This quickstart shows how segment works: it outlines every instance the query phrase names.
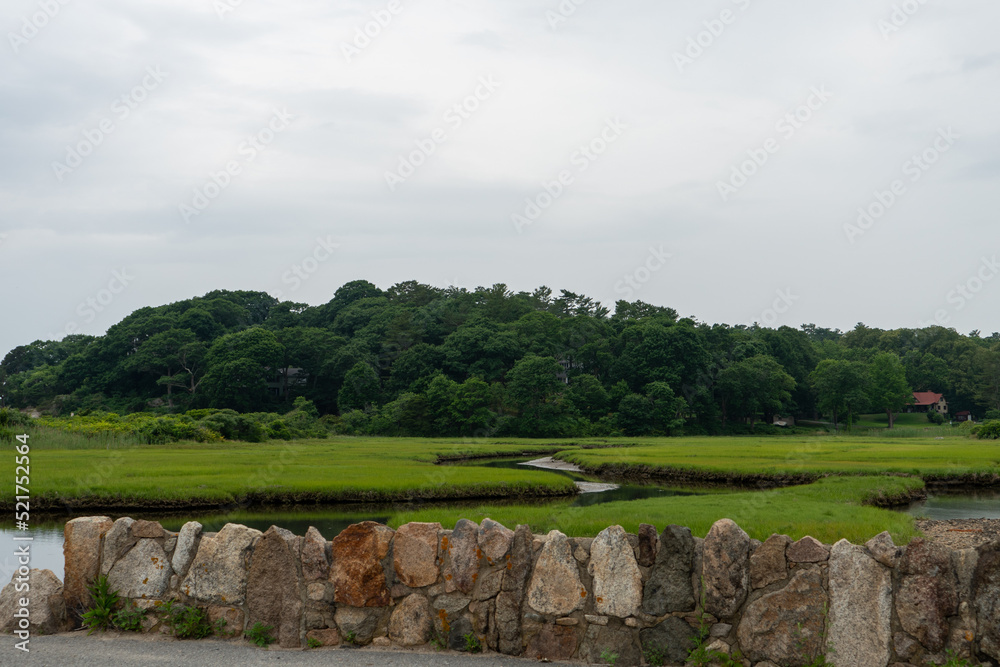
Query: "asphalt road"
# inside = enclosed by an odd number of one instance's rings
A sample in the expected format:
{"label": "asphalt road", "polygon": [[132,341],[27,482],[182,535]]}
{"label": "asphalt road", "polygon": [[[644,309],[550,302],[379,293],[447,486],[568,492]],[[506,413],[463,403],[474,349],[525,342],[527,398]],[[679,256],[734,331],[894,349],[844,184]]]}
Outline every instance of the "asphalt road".
{"label": "asphalt road", "polygon": [[242,640],[226,640],[212,639],[181,641],[170,638],[103,635],[87,636],[83,631],[50,636],[33,637],[29,643],[30,653],[25,653],[15,648],[16,638],[10,635],[0,635],[0,666],[7,667],[25,666],[76,667],[158,666],[163,665],[214,667],[279,665],[284,666],[393,667],[520,667],[540,664],[536,661],[496,655],[467,655],[450,652],[434,652],[397,650],[326,648],[307,650],[260,649]]}

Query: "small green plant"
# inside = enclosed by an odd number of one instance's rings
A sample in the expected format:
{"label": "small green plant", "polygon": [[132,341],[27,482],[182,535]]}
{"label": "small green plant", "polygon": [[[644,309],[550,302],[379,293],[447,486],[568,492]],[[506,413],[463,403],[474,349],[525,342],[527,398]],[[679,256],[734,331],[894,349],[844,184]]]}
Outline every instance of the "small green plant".
{"label": "small green plant", "polygon": [[314,637],[308,637],[307,640],[307,648],[314,649],[319,648],[323,646],[322,642]]}
{"label": "small green plant", "polygon": [[694,646],[691,650],[685,664],[697,667],[713,664],[723,667],[743,667],[742,654],[736,650],[732,655],[716,650],[709,650],[708,643],[712,623],[709,614],[705,611],[706,591],[703,576],[701,582],[701,589],[699,623]]}
{"label": "small green plant", "polygon": [[218,618],[212,625],[213,634],[223,637],[232,636],[236,634],[235,632],[231,632],[226,630],[228,624],[225,618]]}
{"label": "small green plant", "polygon": [[245,632],[245,637],[258,646],[263,648],[277,641],[271,634],[273,626],[266,625],[258,621],[250,628]]}
{"label": "small green plant", "polygon": [[173,601],[169,601],[161,607],[166,623],[177,639],[199,639],[207,637],[213,633],[213,627],[205,610],[193,606],[175,605]]}
{"label": "small green plant", "polygon": [[643,655],[646,662],[651,667],[663,667],[666,663],[666,646],[651,645],[643,646]]}
{"label": "small green plant", "polygon": [[463,636],[465,641],[465,651],[471,653],[480,653],[482,650],[482,645],[480,639],[473,633],[468,633]]}
{"label": "small green plant", "polygon": [[138,632],[142,630],[142,625],[147,611],[136,607],[134,603],[130,601],[127,606],[121,609],[114,614],[112,620],[114,627],[125,631]]}
{"label": "small green plant", "polygon": [[345,638],[346,642],[352,645],[357,645],[357,637],[355,631],[350,631],[345,634]]}
{"label": "small green plant", "polygon": [[970,667],[974,664],[965,658],[960,658],[950,649],[946,651],[947,661],[940,666],[943,667]]}
{"label": "small green plant", "polygon": [[602,662],[613,667],[616,665],[617,660],[619,656],[617,653],[614,653],[607,649],[602,651],[600,658]]}
{"label": "small green plant", "polygon": [[[826,653],[821,653],[805,664],[805,667],[835,667],[835,665],[827,660],[827,655],[833,655],[835,651],[833,647],[832,643],[828,643]],[[797,649],[803,654],[805,659],[808,659],[807,650],[807,642],[803,632],[802,624],[800,621],[793,632]],[[828,612],[827,606],[824,602],[823,613],[822,638],[826,638],[826,627]]]}
{"label": "small green plant", "polygon": [[440,651],[446,649],[448,646],[447,636],[435,630],[434,634],[431,638],[430,643],[434,648],[435,650]]}
{"label": "small green plant", "polygon": [[120,600],[118,593],[110,588],[106,576],[102,575],[97,577],[93,583],[87,587],[92,599],[91,607],[82,615],[82,624],[88,628],[88,635],[97,630],[106,630],[113,625],[115,610]]}
{"label": "small green plant", "polygon": [[710,634],[711,622],[705,609],[706,599],[706,591],[703,576],[701,579],[701,586],[699,624],[694,646],[689,653],[687,662],[697,667],[701,667],[709,664],[715,660],[717,651],[709,651],[706,645]]}

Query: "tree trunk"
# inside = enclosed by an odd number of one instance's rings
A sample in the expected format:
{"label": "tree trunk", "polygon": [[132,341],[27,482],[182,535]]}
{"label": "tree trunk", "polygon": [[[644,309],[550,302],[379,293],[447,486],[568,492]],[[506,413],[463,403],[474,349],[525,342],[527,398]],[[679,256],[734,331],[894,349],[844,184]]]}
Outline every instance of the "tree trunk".
{"label": "tree trunk", "polygon": [[894,427],[894,419],[895,415],[893,411],[891,410],[887,410],[888,424],[888,428],[891,429]]}
{"label": "tree trunk", "polygon": [[[168,408],[172,409],[174,406],[172,400],[172,388],[173,386],[171,382],[167,382],[167,398]],[[167,372],[167,376],[172,379],[173,376],[172,370],[168,365]]]}

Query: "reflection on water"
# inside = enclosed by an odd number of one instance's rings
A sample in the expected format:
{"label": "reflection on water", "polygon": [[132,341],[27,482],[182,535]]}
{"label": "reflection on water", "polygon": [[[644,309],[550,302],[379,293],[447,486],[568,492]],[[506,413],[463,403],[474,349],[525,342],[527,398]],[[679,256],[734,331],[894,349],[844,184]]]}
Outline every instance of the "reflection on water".
{"label": "reflection on water", "polygon": [[940,490],[929,492],[927,500],[914,503],[907,508],[907,513],[917,517],[939,520],[958,519],[975,519],[979,518],[1000,519],[1000,489],[967,489],[959,491]]}
{"label": "reflection on water", "polygon": [[[50,525],[46,527],[24,532],[14,530],[12,522],[0,525],[0,549],[0,588],[9,582],[20,565],[14,551],[21,549],[26,544],[30,546],[30,568],[48,569],[53,571],[59,579],[63,580],[63,535],[62,526]],[[25,536],[34,537],[31,542],[14,541],[13,537],[23,537]]]}

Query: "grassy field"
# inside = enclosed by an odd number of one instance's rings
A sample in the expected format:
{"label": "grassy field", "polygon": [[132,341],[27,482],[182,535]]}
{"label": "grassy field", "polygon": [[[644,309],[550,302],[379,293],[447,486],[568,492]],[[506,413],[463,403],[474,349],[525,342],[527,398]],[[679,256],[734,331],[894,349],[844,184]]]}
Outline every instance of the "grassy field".
{"label": "grassy field", "polygon": [[789,436],[780,438],[668,438],[633,441],[633,446],[604,449],[579,449],[559,453],[558,458],[575,463],[589,470],[658,473],[693,471],[777,478],[799,475],[816,476],[830,474],[910,474],[923,477],[961,477],[969,475],[991,475],[1000,472],[1000,445],[995,441],[982,441],[965,438],[912,438],[895,440],[890,438],[814,436],[810,437]]}
{"label": "grassy field", "polygon": [[[901,413],[896,415],[894,428],[914,428],[925,429],[937,435],[944,435],[936,431],[950,431],[953,427],[946,425],[937,425],[928,421],[925,413]],[[888,419],[886,413],[862,414],[859,421],[854,424],[854,429],[888,428]]]}
{"label": "grassy field", "polygon": [[874,496],[891,497],[908,496],[910,492],[923,487],[922,480],[902,477],[831,477],[812,484],[765,491],[743,492],[616,502],[586,507],[572,507],[570,501],[558,501],[543,506],[485,505],[472,509],[454,510],[434,508],[394,514],[389,522],[393,527],[412,521],[433,521],[450,528],[460,517],[480,521],[487,516],[512,528],[518,523],[528,523],[537,534],[557,529],[571,536],[594,536],[609,525],[620,524],[629,532],[635,533],[640,523],[652,524],[659,530],[670,524],[688,526],[695,535],[704,537],[713,523],[723,517],[736,521],[752,538],[763,540],[773,533],[787,534],[795,540],[808,534],[828,544],[844,538],[856,543],[863,543],[880,532],[889,530],[897,544],[905,544],[918,534],[910,515],[861,505]]}
{"label": "grassy field", "polygon": [[[459,441],[400,439],[337,439],[287,442],[147,445],[122,449],[52,449],[33,447],[31,454],[31,502],[33,509],[61,508],[69,502],[78,507],[164,508],[221,505],[237,502],[293,502],[396,501],[410,499],[566,495],[575,491],[571,479],[534,469],[512,470],[434,465],[438,458],[458,458],[471,455],[545,455],[565,446],[542,446],[530,443],[467,445]],[[12,473],[0,480],[0,506],[12,505],[14,496]]]}
{"label": "grassy field", "polygon": [[[377,517],[395,525],[412,520],[439,521],[448,527],[461,517],[478,520],[487,515],[508,525],[527,523],[540,533],[556,527],[571,535],[592,535],[615,522],[634,532],[639,523],[686,525],[702,536],[718,518],[731,517],[759,540],[776,531],[799,537],[808,534],[828,542],[845,537],[857,542],[888,529],[901,544],[916,534],[910,516],[865,505],[875,498],[902,497],[923,486],[922,479],[995,477],[1000,470],[1000,444],[963,438],[884,438],[822,435],[757,438],[691,438],[500,441],[467,441],[442,439],[337,438],[256,444],[235,442],[129,446],[120,442],[51,439],[40,429],[31,438],[31,510],[66,508],[132,512],[145,508],[162,511],[243,505],[300,504],[288,513],[287,521],[301,520],[303,505],[338,502],[393,503],[377,508]],[[549,455],[577,463],[588,470],[663,478],[724,479],[749,485],[779,485],[785,488],[613,502],[585,507],[574,506],[572,481],[566,476],[542,470],[435,465],[440,461],[477,457]],[[15,494],[12,474],[0,477],[0,507],[11,508]],[[410,507],[409,501],[462,498],[464,505]],[[367,515],[371,509],[345,511],[344,520]],[[2,446],[13,473],[12,445]]]}

